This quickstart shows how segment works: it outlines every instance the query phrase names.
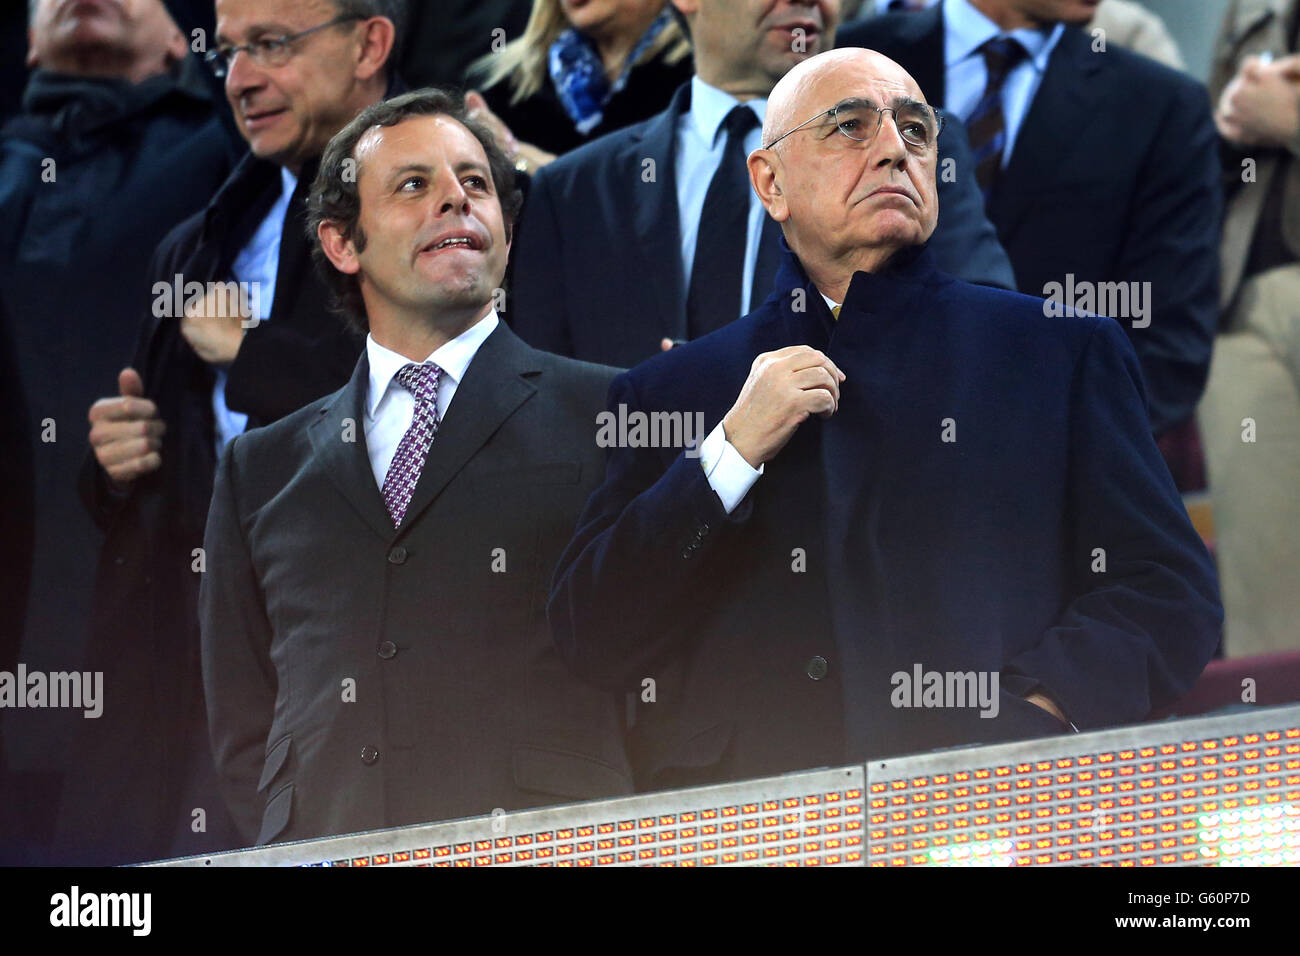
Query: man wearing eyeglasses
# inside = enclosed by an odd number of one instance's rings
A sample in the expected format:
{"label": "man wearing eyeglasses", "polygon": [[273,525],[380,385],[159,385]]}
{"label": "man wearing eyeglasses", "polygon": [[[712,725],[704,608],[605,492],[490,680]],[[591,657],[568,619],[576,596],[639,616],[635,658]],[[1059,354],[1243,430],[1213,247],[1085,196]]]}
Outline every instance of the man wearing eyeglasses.
{"label": "man wearing eyeglasses", "polygon": [[[674,7],[691,35],[696,75],[677,91],[669,108],[655,118],[595,141],[538,171],[532,181],[519,233],[508,319],[521,336],[537,347],[590,361],[630,367],[675,341],[697,338],[757,308],[769,294],[781,255],[779,231],[748,188],[744,158],[758,146],[768,96],[775,83],[796,63],[832,47],[841,11],[840,0],[674,0]],[[956,127],[940,142],[940,193],[945,197],[943,217],[932,243],[944,267],[972,281],[1014,288],[1010,263],[984,213],[963,131]]]}
{"label": "man wearing eyeglasses", "polygon": [[987,211],[1012,261],[1019,290],[1074,303],[1115,288],[1115,308],[1139,356],[1145,376],[1152,432],[1166,442],[1172,467],[1190,489],[1198,484],[1197,466],[1186,460],[1187,428],[1206,384],[1217,313],[1219,273],[1217,242],[1223,207],[1216,140],[1209,97],[1202,83],[1119,46],[1113,35],[1088,27],[1100,0],[943,0],[919,12],[898,12],[854,24],[840,33],[839,46],[872,48],[896,59],[915,76],[935,104],[967,121]]}
{"label": "man wearing eyeglasses", "polygon": [[710,336],[658,356],[614,380],[609,405],[650,413],[701,413],[709,430],[697,454],[658,448],[617,448],[558,568],[549,608],[554,637],[572,666],[590,681],[616,689],[655,689],[634,723],[638,787],[649,789],[755,776],[958,744],[1026,738],[1135,721],[1190,687],[1218,644],[1221,613],[1211,561],[1188,519],[1147,427],[1138,361],[1117,322],[1087,314],[1047,321],[1041,299],[965,283],[936,270],[925,242],[936,226],[935,143],[941,125],[909,74],[872,50],[839,50],[813,57],[793,69],[772,91],[760,148],[748,160],[751,185],[792,249],[777,283],[788,292]]}
{"label": "man wearing eyeglasses", "polygon": [[236,124],[250,151],[203,211],[177,226],[159,247],[138,300],[151,306],[132,365],[119,374],[119,395],[100,399],[90,410],[92,461],[83,475],[84,495],[107,533],[100,557],[91,640],[118,663],[105,676],[105,713],[121,715],[106,752],[124,778],[135,765],[166,766],[169,792],[151,845],[131,847],[131,858],[207,850],[194,826],[195,809],[214,816],[222,811],[204,802],[214,791],[198,662],[197,592],[207,562],[201,547],[215,464],[227,443],[248,428],[272,422],[347,383],[364,343],[331,309],[328,291],[312,266],[306,223],[306,196],[324,148],[334,133],[396,86],[391,65],[405,7],[397,0],[217,0],[215,34],[205,59],[223,82]]}

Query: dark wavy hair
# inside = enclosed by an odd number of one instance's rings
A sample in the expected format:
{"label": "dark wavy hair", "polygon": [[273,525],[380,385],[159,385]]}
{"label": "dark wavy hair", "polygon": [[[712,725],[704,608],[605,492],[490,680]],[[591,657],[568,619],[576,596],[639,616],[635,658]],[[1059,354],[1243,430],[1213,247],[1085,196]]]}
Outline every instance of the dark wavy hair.
{"label": "dark wavy hair", "polygon": [[332,138],[325,150],[308,199],[307,231],[313,246],[313,260],[334,297],[336,308],[362,334],[368,330],[368,320],[357,277],[338,271],[325,255],[317,235],[319,225],[327,220],[338,225],[344,238],[351,240],[358,252],[365,250],[367,239],[359,223],[361,208],[355,150],[362,137],[373,127],[392,127],[413,116],[444,115],[462,124],[483,146],[509,240],[523,201],[516,184],[514,166],[486,127],[467,116],[462,93],[453,89],[427,88],[403,94],[368,107]]}

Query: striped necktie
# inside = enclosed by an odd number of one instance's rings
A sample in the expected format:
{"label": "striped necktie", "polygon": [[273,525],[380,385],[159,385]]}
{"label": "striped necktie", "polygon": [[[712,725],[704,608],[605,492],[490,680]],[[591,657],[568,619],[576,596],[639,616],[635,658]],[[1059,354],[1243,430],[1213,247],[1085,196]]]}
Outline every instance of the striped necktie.
{"label": "striped necktie", "polygon": [[1000,172],[1007,134],[1001,96],[1003,86],[1008,75],[1028,53],[1016,39],[1009,37],[994,37],[980,47],[986,63],[988,78],[984,93],[967,120],[967,126],[976,172],[977,182],[987,202]]}

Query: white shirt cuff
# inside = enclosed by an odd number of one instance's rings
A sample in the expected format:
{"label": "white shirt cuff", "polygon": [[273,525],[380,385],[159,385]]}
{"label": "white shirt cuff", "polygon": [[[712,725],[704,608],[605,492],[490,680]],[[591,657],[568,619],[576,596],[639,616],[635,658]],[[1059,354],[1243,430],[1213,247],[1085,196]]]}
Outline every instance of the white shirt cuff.
{"label": "white shirt cuff", "polygon": [[725,510],[729,514],[735,509],[762,474],[764,465],[754,470],[726,438],[721,421],[701,444],[699,459],[709,485],[720,498]]}

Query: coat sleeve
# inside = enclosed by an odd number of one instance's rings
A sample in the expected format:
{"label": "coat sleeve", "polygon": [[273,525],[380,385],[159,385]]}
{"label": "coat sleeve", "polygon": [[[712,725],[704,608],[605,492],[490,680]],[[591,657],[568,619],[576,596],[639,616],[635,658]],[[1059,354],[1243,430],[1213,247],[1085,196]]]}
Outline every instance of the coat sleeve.
{"label": "coat sleeve", "polygon": [[[110,528],[142,483],[150,481],[147,477],[134,480],[124,491],[114,488],[99,463],[87,438],[86,451],[78,477],[77,490],[82,503],[95,523],[103,530]],[[140,375],[146,396],[157,402],[159,397],[155,373],[149,364],[154,338],[162,332],[160,323],[150,310],[141,308],[142,322],[138,330],[130,364]],[[154,278],[169,277],[178,272],[178,263],[184,259],[188,220],[176,226],[160,243],[152,255],[147,275]],[[162,455],[168,456],[180,437],[174,434],[163,439]]]}
{"label": "coat sleeve", "polygon": [[212,748],[224,794],[240,832],[250,846],[256,840],[264,808],[258,790],[277,693],[277,680],[270,653],[272,631],[265,610],[262,592],[253,567],[237,501],[235,460],[240,439],[231,442],[218,467],[204,542],[206,569],[201,582],[199,601],[202,670]]}
{"label": "coat sleeve", "polygon": [[1210,660],[1220,640],[1223,613],[1211,557],[1195,531],[1150,432],[1144,410],[1140,370],[1133,350],[1116,321],[1100,319],[1076,368],[1072,387],[1070,471],[1066,512],[1072,549],[1072,600],[1039,642],[1009,661],[1005,673],[1030,679],[1050,696],[1081,729],[1135,722],[1189,690]]}
{"label": "coat sleeve", "polygon": [[506,317],[513,330],[534,348],[573,358],[574,349],[567,311],[563,275],[562,232],[558,224],[551,187],[551,180],[544,166],[533,177],[518,228],[513,250],[512,294],[507,306]]}
{"label": "coat sleeve", "polygon": [[1116,261],[1113,279],[1149,288],[1145,327],[1133,326],[1132,339],[1140,359],[1148,391],[1152,432],[1157,435],[1190,419],[1204,390],[1218,318],[1219,300],[1219,247],[1223,202],[1218,141],[1205,88],[1188,80],[1180,80],[1179,90],[1168,108],[1138,177],[1140,187],[1133,200],[1127,233]]}
{"label": "coat sleeve", "polygon": [[938,268],[967,282],[1017,291],[1014,272],[1008,255],[998,240],[996,229],[986,214],[984,200],[977,183],[974,163],[965,127],[955,115],[947,115],[939,140],[939,168],[935,171],[939,216],[936,228],[928,244]]}
{"label": "coat sleeve", "polygon": [[[577,532],[557,566],[548,611],[554,638],[573,671],[597,686],[621,690],[647,667],[689,638],[691,615],[710,605],[710,570],[717,544],[733,526],[746,520],[753,509],[748,497],[729,516],[710,485],[698,460],[680,452],[668,465],[654,448],[615,448],[608,461],[604,481],[589,500],[579,520]],[[630,413],[640,407],[629,373],[618,376],[610,387],[609,408],[625,403]]]}

